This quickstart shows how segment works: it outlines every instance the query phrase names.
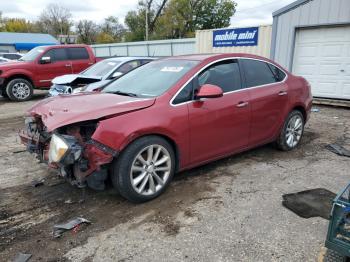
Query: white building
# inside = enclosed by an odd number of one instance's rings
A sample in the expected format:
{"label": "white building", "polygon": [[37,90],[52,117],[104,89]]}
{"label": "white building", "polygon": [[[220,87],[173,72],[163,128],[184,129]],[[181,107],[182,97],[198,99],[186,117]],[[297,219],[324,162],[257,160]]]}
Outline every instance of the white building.
{"label": "white building", "polygon": [[315,97],[350,100],[350,0],[299,0],[273,13],[273,25],[270,57],[295,74],[303,76],[311,83],[313,96]]}

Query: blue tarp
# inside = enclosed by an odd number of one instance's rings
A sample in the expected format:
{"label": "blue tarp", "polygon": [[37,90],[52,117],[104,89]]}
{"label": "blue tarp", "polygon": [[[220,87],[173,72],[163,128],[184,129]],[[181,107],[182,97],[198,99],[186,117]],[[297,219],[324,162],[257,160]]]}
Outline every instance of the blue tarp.
{"label": "blue tarp", "polygon": [[39,46],[54,45],[58,43],[15,43],[14,45],[16,50],[18,51],[25,50],[30,50],[35,47]]}

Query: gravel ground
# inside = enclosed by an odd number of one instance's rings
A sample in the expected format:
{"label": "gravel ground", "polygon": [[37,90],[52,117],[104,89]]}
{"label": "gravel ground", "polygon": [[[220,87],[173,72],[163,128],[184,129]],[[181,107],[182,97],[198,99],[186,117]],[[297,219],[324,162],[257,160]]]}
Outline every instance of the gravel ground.
{"label": "gravel ground", "polygon": [[[153,201],[139,205],[132,204],[122,198],[110,188],[103,192],[77,189],[62,181],[51,173],[44,164],[39,164],[35,158],[23,150],[17,138],[17,130],[23,126],[23,112],[35,102],[13,103],[0,99],[0,131],[2,135],[0,142],[0,255],[3,261],[12,261],[18,252],[34,254],[31,261],[316,261],[322,251],[327,229],[328,221],[321,218],[302,219],[281,205],[283,194],[321,187],[337,193],[349,183],[349,158],[337,156],[324,148],[326,144],[338,141],[350,146],[350,110],[330,107],[319,107],[321,112],[313,113],[305,131],[305,135],[300,146],[292,152],[281,152],[268,145],[197,168],[177,175],[165,194]],[[80,226],[76,233],[67,232],[59,239],[52,238],[53,224],[64,222],[79,215],[90,220],[93,224]],[[30,183],[35,179],[44,179],[44,186],[34,187]],[[41,99],[44,94],[38,94],[36,100]]]}

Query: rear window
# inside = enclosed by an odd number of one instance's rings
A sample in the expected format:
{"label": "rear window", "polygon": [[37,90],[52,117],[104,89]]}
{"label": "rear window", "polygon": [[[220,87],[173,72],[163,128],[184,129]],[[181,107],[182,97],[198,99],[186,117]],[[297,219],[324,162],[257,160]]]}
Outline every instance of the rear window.
{"label": "rear window", "polygon": [[76,47],[74,48],[68,48],[69,59],[70,58],[72,60],[78,60],[89,59],[89,55],[86,49],[87,48],[80,47]]}
{"label": "rear window", "polygon": [[244,67],[245,76],[246,82],[247,87],[251,87],[269,84],[277,82],[275,76],[267,63],[262,61],[250,59],[242,59],[242,63]]}

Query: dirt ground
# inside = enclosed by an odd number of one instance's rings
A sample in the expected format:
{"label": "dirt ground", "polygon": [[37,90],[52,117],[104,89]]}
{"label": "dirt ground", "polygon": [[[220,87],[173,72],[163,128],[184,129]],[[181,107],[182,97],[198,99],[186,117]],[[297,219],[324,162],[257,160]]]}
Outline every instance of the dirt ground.
{"label": "dirt ground", "polygon": [[[326,144],[338,141],[350,146],[350,110],[346,109],[319,106],[320,111],[312,114],[300,146],[292,152],[281,152],[268,145],[197,168],[177,175],[166,193],[153,201],[137,205],[123,199],[110,188],[103,192],[77,189],[56,177],[45,165],[41,164],[20,145],[16,131],[23,126],[23,112],[42,97],[40,93],[34,100],[23,103],[13,103],[0,99],[0,253],[1,261],[12,261],[18,252],[33,254],[31,261],[316,261],[324,244],[328,224],[327,220],[320,218],[302,219],[281,205],[283,194],[321,187],[336,193],[348,184],[350,179],[350,165],[349,158],[338,156],[324,148]],[[65,232],[61,238],[53,239],[52,232],[55,224],[64,222],[78,216],[89,219],[93,224],[80,226],[76,232]],[[31,182],[36,179],[44,179],[44,185],[34,188]]]}

